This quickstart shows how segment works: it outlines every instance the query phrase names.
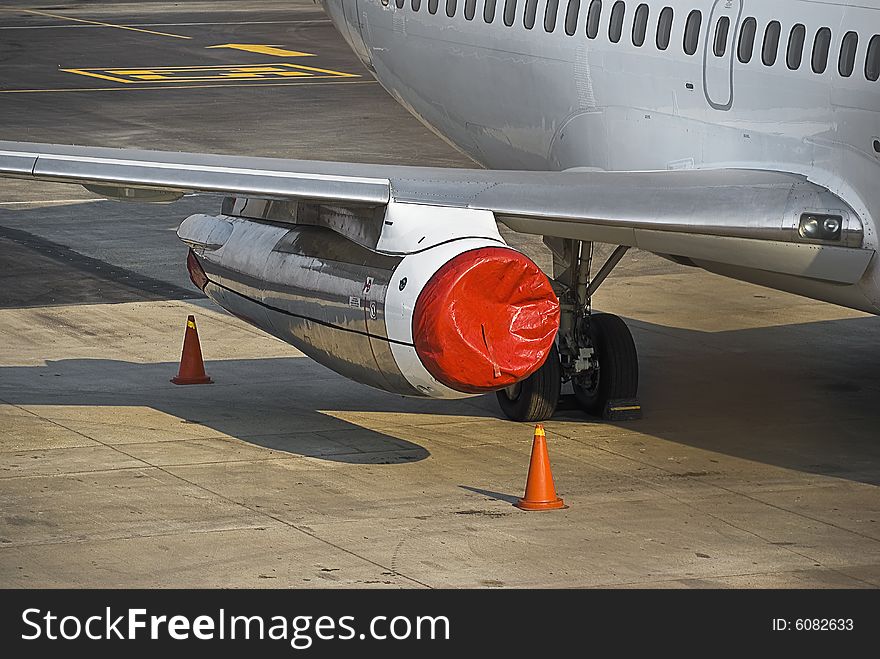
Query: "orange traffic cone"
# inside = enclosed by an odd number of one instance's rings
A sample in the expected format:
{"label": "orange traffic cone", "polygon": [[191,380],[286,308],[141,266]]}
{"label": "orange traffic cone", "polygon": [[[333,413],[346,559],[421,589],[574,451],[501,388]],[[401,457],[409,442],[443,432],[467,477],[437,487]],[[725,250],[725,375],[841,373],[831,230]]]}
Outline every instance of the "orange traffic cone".
{"label": "orange traffic cone", "polygon": [[182,353],[178,375],[171,379],[172,383],[181,385],[198,384],[212,384],[212,379],[206,375],[194,315],[188,315]]}
{"label": "orange traffic cone", "polygon": [[524,510],[546,510],[567,508],[562,499],[557,496],[551,470],[544,428],[542,424],[536,424],[525,493],[524,497],[513,505]]}

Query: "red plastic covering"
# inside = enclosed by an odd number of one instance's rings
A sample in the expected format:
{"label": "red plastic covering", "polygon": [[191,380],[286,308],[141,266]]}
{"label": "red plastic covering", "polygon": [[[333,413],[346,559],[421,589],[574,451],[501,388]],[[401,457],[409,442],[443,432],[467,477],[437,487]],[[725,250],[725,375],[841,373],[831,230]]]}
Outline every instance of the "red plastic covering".
{"label": "red plastic covering", "polygon": [[499,247],[485,247],[460,254],[441,267],[425,286],[416,303],[413,320],[413,330],[415,349],[425,367],[438,381],[455,390],[468,393],[481,393],[501,389],[528,377],[542,365],[553,343],[559,324],[559,303],[546,276],[530,259],[511,249]]}
{"label": "red plastic covering", "polygon": [[193,250],[190,248],[187,258],[187,267],[191,280],[200,290],[204,290],[209,281]]}

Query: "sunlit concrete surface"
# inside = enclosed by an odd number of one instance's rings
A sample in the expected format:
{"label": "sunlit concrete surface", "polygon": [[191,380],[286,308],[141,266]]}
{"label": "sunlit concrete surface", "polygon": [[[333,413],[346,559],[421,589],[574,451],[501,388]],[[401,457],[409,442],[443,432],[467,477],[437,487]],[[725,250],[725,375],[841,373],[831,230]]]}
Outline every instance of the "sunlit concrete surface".
{"label": "sunlit concrete surface", "polygon": [[[546,425],[554,475],[567,510],[528,514],[511,506],[524,488],[533,428],[502,419],[492,396],[451,403],[402,399],[348,381],[207,303],[188,281],[175,226],[190,212],[217,212],[219,200],[194,196],[166,206],[136,206],[96,200],[77,188],[0,180],[0,586],[465,587],[877,587],[880,583],[880,385],[880,322],[876,318],[688,269],[633,250],[595,297],[595,307],[623,315],[632,328],[641,358],[644,420],[608,425],[565,407]],[[0,139],[463,166],[468,162],[405,114],[376,84],[357,85],[19,93],[0,95]],[[329,67],[369,78],[311,2],[53,5],[59,15],[191,34],[189,41],[0,11],[0,43],[16,50],[0,63],[0,89],[102,87],[102,81],[57,72],[59,67],[202,65],[218,55],[204,46],[232,42],[272,44],[314,53]],[[187,314],[196,314],[211,386],[173,386]],[[546,252],[534,238],[506,234],[545,266]],[[261,54],[235,53],[241,62],[258,62]]]}

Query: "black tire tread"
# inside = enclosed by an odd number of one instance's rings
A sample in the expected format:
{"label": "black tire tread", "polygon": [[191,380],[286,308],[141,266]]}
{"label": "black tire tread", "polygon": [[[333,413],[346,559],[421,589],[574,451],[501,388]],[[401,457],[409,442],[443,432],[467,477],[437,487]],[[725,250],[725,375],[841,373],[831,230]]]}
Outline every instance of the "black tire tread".
{"label": "black tire tread", "polygon": [[549,420],[555,412],[559,399],[561,384],[561,368],[558,352],[554,344],[549,352],[544,364],[534,373],[521,383],[521,389],[519,395],[515,400],[511,400],[504,391],[496,392],[500,407],[506,416],[515,421],[530,422]]}
{"label": "black tire tread", "polygon": [[602,371],[606,373],[610,367],[611,378],[600,378],[600,390],[604,399],[634,398],[637,394],[639,376],[637,351],[630,330],[621,318],[612,314],[597,314],[592,317],[591,322],[596,336],[602,343],[604,348],[599,354],[606,359],[604,363],[600,362]]}
{"label": "black tire tread", "polygon": [[590,331],[593,344],[599,364],[599,377],[598,394],[594,400],[588,403],[581,396],[579,400],[586,411],[592,414],[601,415],[608,400],[636,398],[638,390],[639,375],[637,350],[629,329],[621,318],[613,314],[595,313],[590,316]]}

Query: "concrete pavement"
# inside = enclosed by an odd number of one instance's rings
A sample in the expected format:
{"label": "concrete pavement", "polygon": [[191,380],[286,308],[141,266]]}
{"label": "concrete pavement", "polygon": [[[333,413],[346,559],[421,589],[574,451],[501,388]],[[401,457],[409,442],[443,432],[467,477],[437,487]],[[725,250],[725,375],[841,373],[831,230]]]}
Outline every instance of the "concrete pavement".
{"label": "concrete pavement", "polygon": [[[633,251],[595,297],[596,307],[627,317],[641,356],[643,421],[609,425],[563,409],[546,427],[557,487],[568,510],[529,514],[511,506],[524,487],[533,428],[502,419],[492,396],[452,402],[406,400],[347,381],[207,303],[189,283],[174,227],[190,212],[217,212],[218,200],[194,196],[166,206],[140,206],[101,201],[76,188],[0,180],[0,586],[269,587],[877,587],[880,583],[880,457],[878,392],[880,324],[874,317],[728,280]],[[419,125],[373,83],[313,4],[304,2],[219,3],[57,4],[55,14],[192,35],[187,41],[15,12],[0,13],[3,55],[0,65],[0,139],[465,166],[465,160]],[[130,90],[59,69],[217,64],[220,51],[205,46],[237,40],[315,52],[325,67],[363,75],[362,84],[227,86]],[[167,381],[176,373],[185,317],[196,314],[212,386],[178,387]],[[544,264],[547,254],[534,238],[507,234]],[[258,62],[260,55],[234,52],[236,65]]]}

